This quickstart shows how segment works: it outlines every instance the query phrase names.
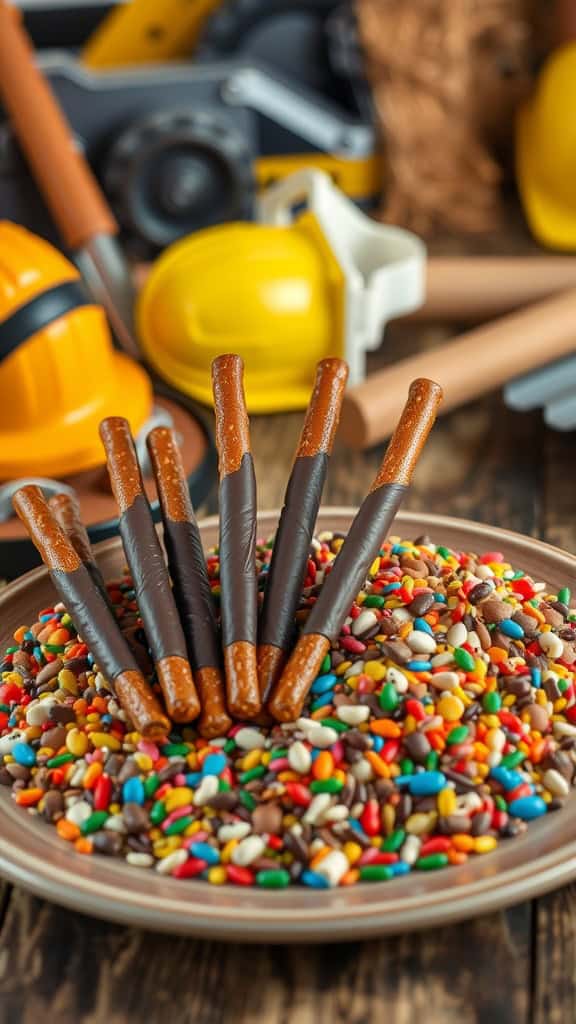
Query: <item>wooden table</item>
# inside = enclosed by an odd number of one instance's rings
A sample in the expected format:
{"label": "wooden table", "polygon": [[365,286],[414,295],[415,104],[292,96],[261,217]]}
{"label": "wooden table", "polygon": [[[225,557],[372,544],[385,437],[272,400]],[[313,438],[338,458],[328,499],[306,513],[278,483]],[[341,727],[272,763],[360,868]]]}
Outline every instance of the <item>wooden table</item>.
{"label": "wooden table", "polygon": [[[569,1024],[576,1020],[576,885],[541,899],[460,925],[394,939],[323,947],[235,946],[151,934],[98,921],[54,907],[19,890],[0,887],[0,1024],[125,1024],[134,1022],[176,1024],[333,1024],[376,1024],[385,1019],[394,1024]],[[540,537],[567,549],[576,550],[574,511],[574,437],[546,431],[539,415],[510,414],[496,394],[441,419],[422,459],[406,506],[484,521]],[[253,438],[261,508],[279,506],[301,419],[298,414],[255,419]],[[354,454],[338,447],[333,458],[324,500],[329,504],[356,504],[364,496],[382,451]],[[391,330],[384,348],[372,360],[379,365],[412,348],[437,342],[443,331],[413,327]],[[213,497],[205,511],[215,511]]]}

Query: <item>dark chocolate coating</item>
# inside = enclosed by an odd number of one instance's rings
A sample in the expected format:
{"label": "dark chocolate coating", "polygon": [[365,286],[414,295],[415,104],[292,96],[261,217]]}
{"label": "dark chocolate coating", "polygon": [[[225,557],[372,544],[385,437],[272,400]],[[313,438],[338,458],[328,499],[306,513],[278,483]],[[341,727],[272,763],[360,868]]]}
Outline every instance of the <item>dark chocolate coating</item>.
{"label": "dark chocolate coating", "polygon": [[220,559],[222,638],[224,647],[239,641],[255,645],[257,636],[257,582],[255,562],[256,550],[256,484],[252,455],[247,451],[242,458],[239,469],[224,476],[220,483],[219,496],[220,518]]}
{"label": "dark chocolate coating", "polygon": [[353,521],[345,541],[333,564],[330,572],[325,579],[317,601],[314,605],[303,629],[303,634],[320,634],[332,640],[337,637],[355,598],[364,584],[370,567],[388,533],[391,524],[407,490],[404,484],[388,483],[369,493]]}
{"label": "dark chocolate coating", "polygon": [[149,644],[156,662],[169,657],[188,658],[185,639],[173,596],[161,546],[155,529],[147,499],[144,494],[139,494],[120,517],[119,528],[126,556],[132,575],[140,612]]}
{"label": "dark chocolate coating", "polygon": [[104,676],[112,682],[119,674],[128,671],[140,675],[140,670],[107,604],[99,590],[95,590],[93,582],[86,566],[82,564],[72,571],[52,570],[50,574],[60,598],[70,611],[74,625],[88,646]]}
{"label": "dark chocolate coating", "polygon": [[188,521],[176,521],[164,516],[164,540],[174,592],[193,668],[218,667],[220,663],[215,613],[200,534],[196,523]]}
{"label": "dark chocolate coating", "polygon": [[294,627],[294,618],[298,605],[313,533],[328,465],[328,456],[324,451],[312,456],[301,456],[296,459],[289,481],[276,535],[271,563],[267,579],[261,616],[259,643],[287,649],[292,639]]}

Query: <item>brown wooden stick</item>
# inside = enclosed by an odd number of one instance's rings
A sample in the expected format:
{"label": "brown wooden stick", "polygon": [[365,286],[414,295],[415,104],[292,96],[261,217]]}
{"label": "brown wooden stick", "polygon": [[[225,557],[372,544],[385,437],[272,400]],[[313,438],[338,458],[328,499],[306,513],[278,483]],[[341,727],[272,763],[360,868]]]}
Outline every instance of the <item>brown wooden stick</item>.
{"label": "brown wooden stick", "polygon": [[200,714],[200,705],[188,658],[186,644],[162,552],[143,485],[139,464],[128,422],[120,417],[111,417],[102,421],[100,431],[106,454],[112,489],[120,510],[119,528],[134,583],[138,605],[169,715],[176,722],[189,722]]}
{"label": "brown wooden stick", "polygon": [[226,711],[224,678],[222,674],[216,618],[200,533],[196,522],[180,452],[174,431],[165,427],[157,427],[147,436],[147,443],[162,511],[164,530],[164,542],[177,605],[180,615],[202,707],[198,728],[201,734],[207,738],[225,735],[232,723]]}
{"label": "brown wooden stick", "polygon": [[71,543],[54,516],[38,487],[30,485],[19,489],[13,497],[13,505],[49,571],[55,587],[82,637],[90,649],[103,675],[108,679],[121,706],[137,730],[146,738],[157,739],[169,732],[170,724],[152,691],[143,677],[103,597]]}
{"label": "brown wooden stick", "polygon": [[430,380],[418,379],[411,384],[407,401],[392,439],[370,490],[351,526],[347,537],[335,560],[303,629],[300,639],[272,695],[268,710],[280,721],[291,721],[300,715],[306,697],[332,641],[336,639],[394,518],[410,482],[416,463],[433,424],[442,395],[441,387]]}
{"label": "brown wooden stick", "polygon": [[255,562],[256,548],[256,488],[253,462],[250,448],[249,425],[243,386],[243,363],[238,355],[222,355],[212,362],[212,375],[216,422],[216,442],[219,456],[220,556],[222,631],[228,709],[233,716],[253,719],[259,712],[262,704],[258,684],[256,652],[257,628],[257,583]]}
{"label": "brown wooden stick", "polygon": [[348,371],[346,361],[336,358],[321,360],[317,367],[315,384],[305,418],[285,496],[267,579],[260,619],[258,662],[260,692],[265,703],[284,666],[294,631],[294,618],[298,605],[311,541],[338,422]]}

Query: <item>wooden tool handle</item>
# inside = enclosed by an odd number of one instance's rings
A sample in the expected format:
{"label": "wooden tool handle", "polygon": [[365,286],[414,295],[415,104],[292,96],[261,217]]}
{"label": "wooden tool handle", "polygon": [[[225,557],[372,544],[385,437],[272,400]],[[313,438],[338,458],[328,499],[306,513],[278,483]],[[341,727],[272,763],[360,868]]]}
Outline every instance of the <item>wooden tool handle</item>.
{"label": "wooden tool handle", "polygon": [[402,397],[414,376],[426,376],[438,381],[444,392],[443,411],[459,406],[503,385],[508,380],[570,353],[576,348],[576,289],[468,332],[445,344],[396,363],[374,375],[345,393],[339,434],[347,444],[360,450],[380,442],[390,435],[402,410]]}
{"label": "wooden tool handle", "polygon": [[20,22],[18,13],[4,1],[0,0],[0,93],[17,137],[65,243],[71,249],[81,248],[89,239],[99,234],[115,235],[117,226],[97,182],[84,158],[76,147],[71,131],[46,80],[36,65],[32,45]]}

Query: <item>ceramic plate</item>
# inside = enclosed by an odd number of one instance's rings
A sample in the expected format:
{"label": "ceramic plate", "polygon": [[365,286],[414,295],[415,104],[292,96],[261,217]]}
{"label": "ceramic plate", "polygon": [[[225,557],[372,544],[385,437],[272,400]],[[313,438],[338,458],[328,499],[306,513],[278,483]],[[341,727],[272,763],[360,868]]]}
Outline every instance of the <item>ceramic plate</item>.
{"label": "ceramic plate", "polygon": [[[384,883],[359,884],[353,887],[326,891],[295,888],[282,892],[211,886],[204,882],[174,880],[98,856],[84,858],[56,836],[55,830],[36,820],[14,804],[4,788],[0,793],[0,873],[7,879],[47,899],[79,911],[129,924],[170,932],[245,941],[329,941],[395,933],[445,924],[500,908],[541,894],[576,878],[576,792],[563,810],[532,823],[523,837],[502,844],[495,852],[436,873],[416,873]],[[555,589],[564,584],[576,586],[576,557],[534,540],[484,525],[444,517],[400,513],[393,531],[411,539],[426,531],[436,543],[474,551],[501,549],[511,562]],[[0,599],[0,644],[7,646],[13,630],[55,599],[46,571],[39,568],[5,589]],[[117,576],[123,562],[119,540],[108,540],[96,548],[105,577]],[[354,511],[325,508],[319,518],[318,529],[347,529]],[[268,512],[260,516],[260,536],[273,532],[278,514]],[[218,521],[211,519],[201,525],[206,546],[215,542]]]}

